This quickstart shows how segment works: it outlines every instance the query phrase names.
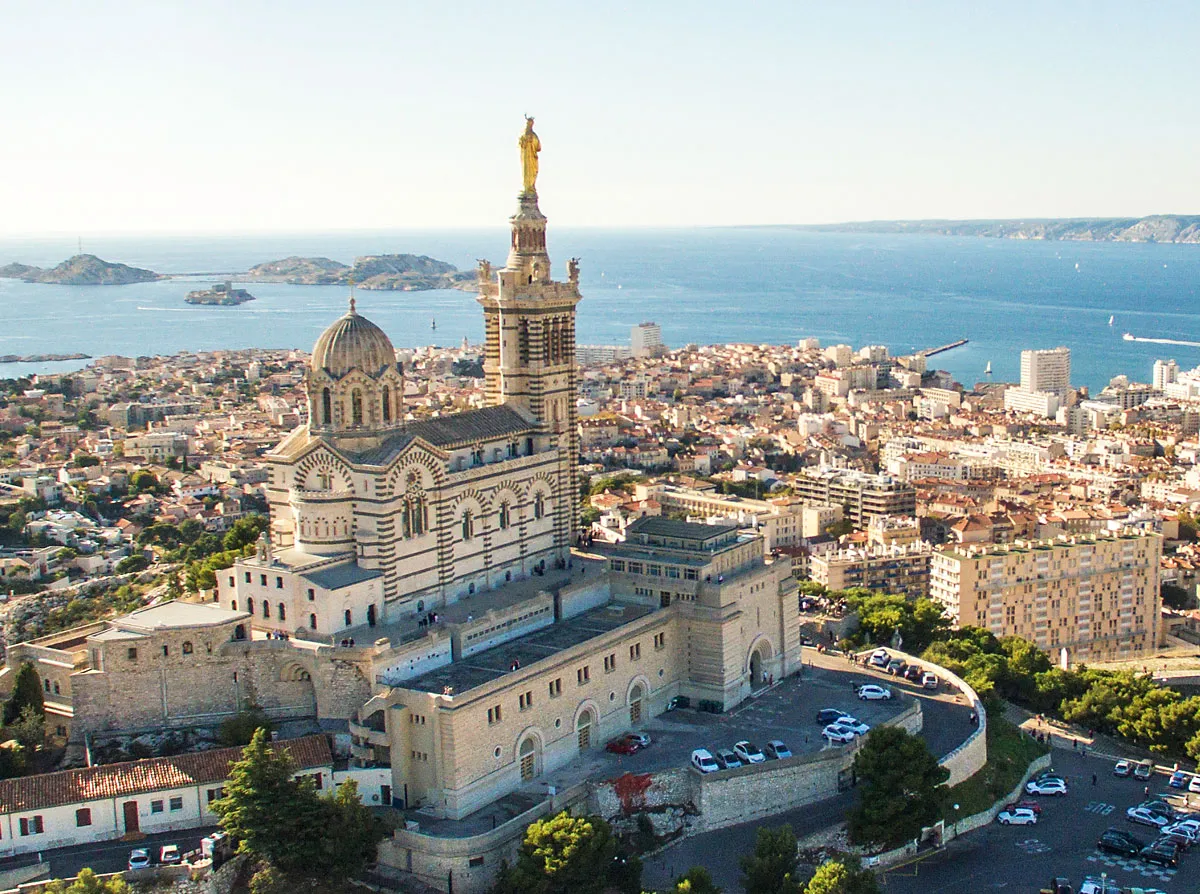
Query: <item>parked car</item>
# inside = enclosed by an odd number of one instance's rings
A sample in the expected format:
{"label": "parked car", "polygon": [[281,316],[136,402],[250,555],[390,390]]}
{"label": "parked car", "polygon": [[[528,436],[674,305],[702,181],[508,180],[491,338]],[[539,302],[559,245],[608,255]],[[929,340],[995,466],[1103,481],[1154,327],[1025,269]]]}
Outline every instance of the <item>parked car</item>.
{"label": "parked car", "polygon": [[921,682],[922,687],[928,690],[935,690],[939,688],[940,682],[939,678],[933,672],[927,672],[922,675]]}
{"label": "parked car", "polygon": [[1168,785],[1173,788],[1185,788],[1188,781],[1189,775],[1183,771],[1177,770],[1172,773],[1172,774],[1168,781]]}
{"label": "parked car", "polygon": [[1040,816],[1042,810],[1042,806],[1037,800],[1026,799],[1006,804],[1004,810],[1011,810],[1019,808],[1029,809]]}
{"label": "parked car", "polygon": [[1172,843],[1159,840],[1144,848],[1139,854],[1140,859],[1145,862],[1167,867],[1175,867],[1178,863],[1178,848]]}
{"label": "parked car", "polygon": [[634,732],[626,734],[625,738],[636,743],[639,748],[646,748],[651,744],[651,740],[650,736],[644,733]]}
{"label": "parked car", "polygon": [[742,740],[734,744],[733,749],[735,753],[745,764],[758,763],[764,762],[766,758],[761,750],[754,744],[746,740]]}
{"label": "parked car", "polygon": [[1122,894],[1122,889],[1115,881],[1107,877],[1087,876],[1082,882],[1079,890],[1079,894]]}
{"label": "parked car", "polygon": [[1130,761],[1122,759],[1116,762],[1113,769],[1113,774],[1118,777],[1127,777],[1131,775],[1133,767]]}
{"label": "parked car", "polygon": [[885,687],[874,684],[867,684],[859,687],[857,694],[859,698],[863,700],[889,700],[893,697],[891,690]]}
{"label": "parked car", "polygon": [[904,660],[897,658],[892,658],[885,667],[886,672],[890,675],[900,676],[908,665]]}
{"label": "parked car", "polygon": [[816,718],[817,723],[823,725],[827,725],[836,721],[840,718],[850,716],[845,712],[838,709],[826,708],[819,711]]}
{"label": "parked car", "polygon": [[1025,787],[1026,793],[1035,795],[1048,796],[1065,796],[1067,793],[1067,786],[1064,780],[1052,777],[1048,777],[1043,779],[1031,780]]}
{"label": "parked car", "polygon": [[868,666],[885,668],[891,660],[890,654],[885,650],[880,649],[875,651],[870,657],[868,661]]}
{"label": "parked car", "polygon": [[1031,810],[1023,808],[1019,808],[1012,810],[1004,810],[999,813],[996,820],[1003,825],[1027,825],[1036,824],[1038,820],[1038,815]]}
{"label": "parked car", "polygon": [[831,726],[841,727],[848,730],[856,735],[865,735],[871,730],[869,725],[858,721],[852,717],[842,717]]}
{"label": "parked car", "polygon": [[719,764],[721,764],[723,769],[734,769],[742,767],[743,763],[733,751],[729,749],[720,749],[715,756]]}
{"label": "parked car", "polygon": [[1176,812],[1172,806],[1164,800],[1160,799],[1150,799],[1142,802],[1139,806],[1147,809],[1165,818],[1169,821],[1176,819]]}
{"label": "parked car", "polygon": [[1160,841],[1170,841],[1178,847],[1183,852],[1187,852],[1196,843],[1197,839],[1196,834],[1192,831],[1186,828],[1180,828],[1170,831],[1165,827],[1161,830]]}
{"label": "parked car", "polygon": [[160,863],[167,865],[176,865],[182,863],[182,856],[177,845],[173,844],[163,845],[160,852]]}
{"label": "parked car", "polygon": [[1169,821],[1168,818],[1145,807],[1138,806],[1129,808],[1126,812],[1126,816],[1129,821],[1135,823],[1150,826],[1156,828],[1161,828],[1167,825]]}
{"label": "parked car", "polygon": [[856,734],[847,728],[834,725],[829,725],[823,729],[822,736],[832,743],[841,744],[851,742],[856,738]]}
{"label": "parked car", "polygon": [[133,870],[146,868],[151,865],[151,862],[149,850],[145,848],[139,848],[131,851],[128,861],[128,869]]}
{"label": "parked car", "polygon": [[1181,829],[1187,830],[1196,838],[1200,839],[1200,820],[1194,819],[1185,819],[1172,822],[1162,830],[1169,833]]}
{"label": "parked car", "polygon": [[1126,856],[1134,856],[1138,855],[1146,843],[1123,831],[1115,828],[1110,828],[1103,833],[1097,843],[1097,848],[1101,851]]}
{"label": "parked car", "polygon": [[765,752],[767,757],[773,759],[783,759],[792,757],[792,753],[786,744],[780,740],[769,740],[765,747]]}
{"label": "parked car", "polygon": [[640,750],[638,744],[626,736],[622,736],[608,742],[605,747],[605,750],[611,753],[623,755],[631,755]]}
{"label": "parked car", "polygon": [[1191,793],[1200,793],[1200,775],[1193,775],[1190,780],[1188,786],[1188,791]]}
{"label": "parked car", "polygon": [[693,751],[691,757],[691,764],[700,772],[706,774],[719,771],[721,767],[710,752],[704,748],[698,748]]}
{"label": "parked car", "polygon": [[1150,779],[1152,774],[1152,764],[1148,761],[1142,761],[1135,766],[1133,774],[1135,778],[1146,780]]}
{"label": "parked car", "polygon": [[903,677],[910,682],[919,683],[924,672],[920,666],[916,665],[909,665],[905,668]]}

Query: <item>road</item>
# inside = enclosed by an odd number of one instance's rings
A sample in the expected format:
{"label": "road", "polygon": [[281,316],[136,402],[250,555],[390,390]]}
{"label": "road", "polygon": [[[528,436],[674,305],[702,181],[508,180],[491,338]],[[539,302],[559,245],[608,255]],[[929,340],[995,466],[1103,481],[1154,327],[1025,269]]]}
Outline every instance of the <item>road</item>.
{"label": "road", "polygon": [[[125,871],[130,853],[134,848],[146,848],[150,850],[152,858],[157,861],[159,850],[164,844],[177,844],[183,854],[199,848],[201,839],[214,831],[215,827],[151,834],[134,841],[112,840],[68,847],[42,852],[41,859],[50,864],[51,878],[67,878],[75,876],[82,868],[90,868],[99,873]],[[9,869],[39,862],[39,854],[24,854],[0,860],[0,869]]]}

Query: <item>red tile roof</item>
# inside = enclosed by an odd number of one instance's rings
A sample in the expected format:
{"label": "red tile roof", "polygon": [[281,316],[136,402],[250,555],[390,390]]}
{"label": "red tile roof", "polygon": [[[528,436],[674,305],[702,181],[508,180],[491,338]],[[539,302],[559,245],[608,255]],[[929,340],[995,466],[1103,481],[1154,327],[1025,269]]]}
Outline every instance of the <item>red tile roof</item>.
{"label": "red tile roof", "polygon": [[[0,814],[42,809],[63,805],[220,782],[229,779],[230,765],[241,757],[242,748],[236,747],[182,755],[119,763],[4,780],[0,780]],[[273,743],[272,747],[288,754],[298,770],[332,765],[332,757],[327,738],[322,735],[311,735],[297,739]]]}

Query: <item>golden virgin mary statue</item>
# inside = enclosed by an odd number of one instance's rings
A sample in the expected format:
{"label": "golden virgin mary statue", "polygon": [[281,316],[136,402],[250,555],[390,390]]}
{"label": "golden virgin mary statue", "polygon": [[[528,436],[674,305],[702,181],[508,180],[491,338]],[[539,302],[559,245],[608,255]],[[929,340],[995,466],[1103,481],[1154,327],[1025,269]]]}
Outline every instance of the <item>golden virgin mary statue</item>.
{"label": "golden virgin mary statue", "polygon": [[533,129],[534,119],[526,116],[526,125],[524,133],[520,136],[518,144],[521,156],[523,179],[523,195],[537,195],[535,186],[538,173],[538,155],[541,150],[540,140]]}

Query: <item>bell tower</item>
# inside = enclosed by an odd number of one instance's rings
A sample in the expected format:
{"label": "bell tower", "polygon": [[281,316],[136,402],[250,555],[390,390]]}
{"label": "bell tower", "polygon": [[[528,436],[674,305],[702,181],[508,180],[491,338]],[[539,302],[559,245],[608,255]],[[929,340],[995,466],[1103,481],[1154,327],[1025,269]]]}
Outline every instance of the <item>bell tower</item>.
{"label": "bell tower", "polygon": [[573,530],[577,513],[578,439],[577,416],[577,370],[575,358],[575,308],[580,299],[577,258],[567,262],[567,281],[554,281],[546,245],[546,218],[539,209],[536,183],[540,142],[532,129],[533,120],[527,118],[526,129],[519,140],[524,178],[516,212],[511,218],[511,244],[505,268],[494,271],[488,260],[479,261],[479,300],[485,314],[485,388],[488,405],[509,404],[534,417],[543,431],[554,438],[569,465],[561,479],[572,489],[557,502],[571,508],[565,535]]}

